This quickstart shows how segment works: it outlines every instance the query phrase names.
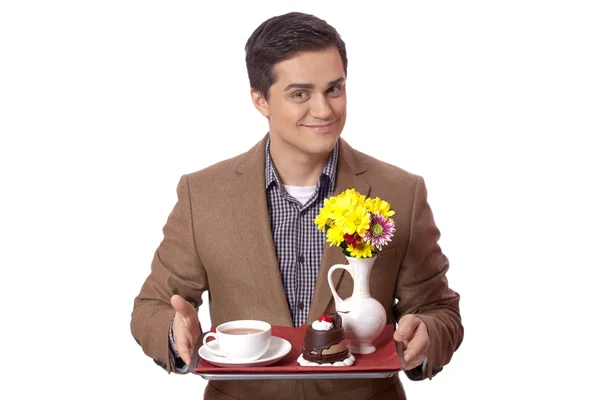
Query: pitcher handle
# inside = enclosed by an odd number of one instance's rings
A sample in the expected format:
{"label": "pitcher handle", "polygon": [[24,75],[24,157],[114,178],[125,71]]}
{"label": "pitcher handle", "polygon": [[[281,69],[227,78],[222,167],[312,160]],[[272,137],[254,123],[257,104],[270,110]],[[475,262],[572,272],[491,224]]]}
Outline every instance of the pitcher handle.
{"label": "pitcher handle", "polygon": [[332,274],[334,270],[339,269],[343,269],[347,271],[347,272],[351,274],[351,271],[348,265],[342,264],[337,264],[330,267],[330,268],[328,272],[328,281],[332,295],[333,295],[336,306],[336,310],[337,309],[337,305],[342,303],[343,300],[341,299],[336,291],[332,281]]}

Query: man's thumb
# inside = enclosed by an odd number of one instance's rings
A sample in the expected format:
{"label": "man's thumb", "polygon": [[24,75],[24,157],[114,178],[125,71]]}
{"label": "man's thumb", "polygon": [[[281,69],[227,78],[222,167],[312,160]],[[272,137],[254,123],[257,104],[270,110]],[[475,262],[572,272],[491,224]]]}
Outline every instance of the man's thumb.
{"label": "man's thumb", "polygon": [[412,315],[409,314],[404,316],[399,320],[397,329],[394,333],[393,337],[395,341],[400,342],[411,339],[414,331],[417,327],[419,323],[418,319]]}
{"label": "man's thumb", "polygon": [[171,297],[171,304],[175,310],[177,312],[181,314],[185,317],[188,318],[192,316],[197,313],[194,307],[187,301],[181,296],[176,294]]}

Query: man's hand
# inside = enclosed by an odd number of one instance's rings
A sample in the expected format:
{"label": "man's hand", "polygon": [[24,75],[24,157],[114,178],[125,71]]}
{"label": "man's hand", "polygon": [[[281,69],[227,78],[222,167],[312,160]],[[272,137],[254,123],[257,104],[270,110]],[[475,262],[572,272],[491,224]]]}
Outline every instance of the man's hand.
{"label": "man's hand", "polygon": [[408,370],[415,368],[421,365],[427,356],[430,344],[430,341],[427,328],[424,322],[413,314],[408,314],[399,319],[398,326],[393,336],[395,341],[403,344],[404,352],[404,358],[407,365],[405,369]]}
{"label": "man's hand", "polygon": [[200,336],[200,332],[198,312],[192,305],[179,295],[173,295],[171,298],[171,303],[176,312],[173,323],[172,329],[173,339],[177,351],[184,362],[189,365],[192,357],[192,353],[195,345]]}

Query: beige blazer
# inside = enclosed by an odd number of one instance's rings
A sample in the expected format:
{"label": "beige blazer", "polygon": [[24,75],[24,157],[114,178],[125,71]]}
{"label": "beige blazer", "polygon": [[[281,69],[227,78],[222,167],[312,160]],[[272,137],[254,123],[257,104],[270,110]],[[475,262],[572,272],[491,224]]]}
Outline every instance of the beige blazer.
{"label": "beige blazer", "polygon": [[[202,293],[208,289],[211,322],[216,325],[233,319],[261,319],[275,325],[293,326],[281,280],[269,222],[265,186],[265,137],[246,153],[182,177],[177,188],[178,200],[164,226],[164,238],[155,253],[150,272],[134,302],[130,329],[146,355],[170,372],[174,371],[173,359],[169,355],[168,329],[174,313],[169,301],[172,294],[179,294],[195,306],[200,306]],[[354,150],[346,141],[340,139],[339,157],[334,192],[338,194],[347,188],[354,188],[366,196],[377,196],[389,202],[395,211],[396,230],[393,240],[380,254],[372,270],[370,292],[386,308],[389,322],[394,322],[407,313],[415,314],[426,323],[431,342],[427,377],[431,378],[433,371],[447,364],[462,341],[463,331],[459,310],[459,294],[449,289],[445,275],[449,263],[438,245],[439,233],[427,200],[426,189],[422,178]],[[367,380],[229,381],[209,381],[205,392],[205,399],[405,399],[402,385],[397,375],[391,378]],[[326,243],[309,313],[308,320],[312,321],[322,314],[334,310],[334,302],[327,280],[328,267],[346,261],[341,250]],[[344,298],[352,294],[353,281],[345,271],[334,276],[339,295]]]}

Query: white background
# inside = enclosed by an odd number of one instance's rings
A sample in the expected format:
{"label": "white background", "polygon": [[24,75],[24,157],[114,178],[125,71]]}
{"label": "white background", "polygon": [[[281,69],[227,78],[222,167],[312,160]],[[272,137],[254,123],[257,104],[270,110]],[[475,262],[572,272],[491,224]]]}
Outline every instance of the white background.
{"label": "white background", "polygon": [[[201,398],[206,381],[196,375],[168,375],[140,350],[129,331],[133,301],[149,271],[152,256],[162,237],[162,227],[176,199],[178,177],[247,150],[265,135],[266,122],[251,105],[244,59],[245,40],[264,19],[293,10],[315,13],[336,27],[348,45],[348,120],[343,136],[356,148],[425,177],[434,214],[442,234],[440,245],[451,261],[450,285],[460,293],[466,339],[450,364],[432,381],[413,383],[401,375],[409,399],[599,398],[596,373],[599,364],[597,317],[598,223],[598,145],[591,142],[600,132],[600,12],[595,1],[430,1],[393,3],[330,1],[219,3],[124,1],[3,1],[0,6],[0,78],[1,270],[0,289],[2,353],[0,395],[1,399],[42,398],[53,394],[66,399],[130,399]],[[206,308],[201,308],[201,322],[210,324]]]}

